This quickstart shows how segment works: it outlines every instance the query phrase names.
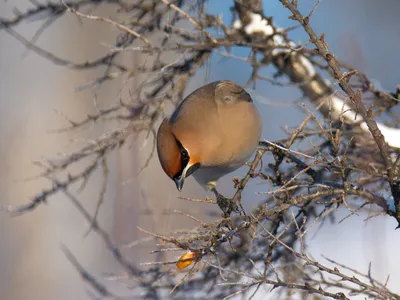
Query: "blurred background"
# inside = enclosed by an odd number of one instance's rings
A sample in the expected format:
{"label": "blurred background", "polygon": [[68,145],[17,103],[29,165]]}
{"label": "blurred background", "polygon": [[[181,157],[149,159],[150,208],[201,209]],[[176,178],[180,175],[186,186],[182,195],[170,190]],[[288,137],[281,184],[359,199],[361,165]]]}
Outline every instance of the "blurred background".
{"label": "blurred background", "polygon": [[[32,162],[75,150],[89,140],[112,130],[116,124],[111,122],[66,133],[50,133],[54,129],[69,125],[57,111],[74,120],[79,120],[95,110],[92,99],[96,96],[101,107],[107,108],[117,97],[121,87],[114,83],[78,92],[74,89],[101,75],[97,70],[81,72],[55,65],[43,58],[26,50],[24,46],[4,31],[0,31],[0,204],[24,204],[50,184],[48,180],[35,177],[42,171]],[[68,200],[60,194],[52,197],[48,203],[25,215],[12,218],[5,214],[0,214],[0,298],[4,300],[13,299],[89,299],[86,286],[60,249],[60,244],[65,244],[83,265],[94,274],[116,271],[117,266],[100,239],[94,232],[85,237],[89,225]],[[156,155],[140,176],[134,176],[148,157],[153,142],[143,145],[143,138],[138,138],[109,158],[110,173],[106,196],[98,220],[119,245],[146,237],[137,230],[137,226],[160,233],[167,233],[172,230],[196,225],[173,212],[177,208],[206,221],[215,218],[218,211],[211,205],[189,203],[175,197],[180,196],[204,198],[207,194],[191,179],[187,180],[184,192],[178,193],[173,182],[161,171]],[[400,47],[399,18],[400,2],[395,0],[324,0],[318,7],[311,20],[311,24],[318,34],[325,33],[329,47],[338,57],[369,75],[384,90],[393,90],[400,81],[398,51]],[[318,260],[323,255],[358,270],[366,272],[371,261],[373,275],[382,282],[390,275],[388,286],[395,292],[400,292],[400,260],[396,250],[400,248],[399,232],[394,230],[396,226],[394,218],[378,217],[364,221],[369,215],[361,214],[347,219],[339,224],[326,224],[309,236],[308,251]],[[79,21],[73,16],[66,16],[55,22],[40,38],[37,45],[61,57],[75,61],[84,61],[103,54],[108,50],[103,44],[111,44],[118,33],[115,28],[97,22]],[[264,83],[250,90],[263,117],[263,138],[274,140],[284,136],[283,128],[290,128],[300,124],[305,115],[295,106],[302,94],[295,88],[274,86]],[[229,79],[244,85],[251,71],[244,63],[214,56],[207,73],[201,70],[185,94],[205,83],[221,79]],[[90,212],[94,212],[102,177],[98,171],[78,197]],[[286,27],[295,25],[288,18],[288,13],[278,1],[264,1],[264,11],[267,16],[274,16],[275,25]],[[154,256],[147,254],[152,245],[143,245],[123,250],[136,263],[155,260]],[[0,18],[13,17],[12,10],[16,6],[21,12],[30,7],[29,1],[0,1]],[[255,193],[263,188],[254,181],[243,197],[246,207],[253,207],[263,196]],[[208,10],[223,13],[223,19],[230,24],[229,9],[232,1],[208,1]],[[230,196],[233,192],[232,176],[244,176],[245,168],[221,179],[222,193]],[[41,24],[31,21],[18,26],[17,31],[29,40]],[[295,30],[288,35],[296,42],[308,40],[301,30]],[[299,0],[300,8],[308,13],[316,1]],[[103,12],[111,16],[115,11],[104,6],[91,14]],[[125,63],[134,66],[141,57],[131,55]]]}

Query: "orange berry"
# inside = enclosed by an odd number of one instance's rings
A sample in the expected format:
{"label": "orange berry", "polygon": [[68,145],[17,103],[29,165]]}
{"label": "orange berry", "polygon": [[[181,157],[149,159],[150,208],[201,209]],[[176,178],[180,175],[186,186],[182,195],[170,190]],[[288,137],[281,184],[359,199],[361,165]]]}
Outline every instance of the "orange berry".
{"label": "orange berry", "polygon": [[195,253],[190,251],[182,255],[177,262],[176,265],[178,269],[183,269],[189,266],[194,262],[195,258]]}

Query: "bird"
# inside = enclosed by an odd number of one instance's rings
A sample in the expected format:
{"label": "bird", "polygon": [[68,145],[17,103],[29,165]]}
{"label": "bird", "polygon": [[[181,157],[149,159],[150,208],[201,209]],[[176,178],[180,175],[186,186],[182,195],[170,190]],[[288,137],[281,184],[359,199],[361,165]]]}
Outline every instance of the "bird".
{"label": "bird", "polygon": [[214,192],[217,196],[221,196],[216,189],[216,181],[221,177],[237,169],[245,164],[257,148],[262,132],[262,122],[261,117],[248,92],[235,82],[227,80],[220,80],[205,85],[197,89],[182,100],[170,117],[163,120],[157,132],[157,151],[162,170],[175,182],[177,190],[182,191],[186,177],[191,176],[203,187]]}

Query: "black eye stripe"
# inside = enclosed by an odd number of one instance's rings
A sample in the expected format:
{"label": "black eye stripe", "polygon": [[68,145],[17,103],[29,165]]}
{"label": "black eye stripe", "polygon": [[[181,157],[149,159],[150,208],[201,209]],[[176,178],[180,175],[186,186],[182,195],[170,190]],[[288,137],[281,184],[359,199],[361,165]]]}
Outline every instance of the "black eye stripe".
{"label": "black eye stripe", "polygon": [[187,151],[178,140],[176,140],[181,156],[181,170],[176,174],[175,174],[174,178],[180,178],[184,169],[187,165],[188,164],[190,159],[189,155]]}
{"label": "black eye stripe", "polygon": [[182,168],[186,167],[186,166],[189,161],[189,155],[187,151],[181,146],[180,149],[181,156]]}

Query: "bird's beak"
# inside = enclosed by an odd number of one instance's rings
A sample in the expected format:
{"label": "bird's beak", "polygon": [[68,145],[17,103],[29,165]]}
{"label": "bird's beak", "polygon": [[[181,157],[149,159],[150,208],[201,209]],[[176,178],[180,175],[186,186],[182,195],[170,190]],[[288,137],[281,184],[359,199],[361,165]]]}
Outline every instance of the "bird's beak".
{"label": "bird's beak", "polygon": [[178,177],[180,178],[175,178],[174,181],[179,192],[180,191],[181,191],[183,187],[185,177],[184,177],[182,173],[182,176]]}
{"label": "bird's beak", "polygon": [[180,177],[174,178],[174,181],[179,192],[180,191],[181,191],[183,187],[186,176],[187,171],[190,167],[190,166],[188,163],[187,166],[184,168]]}
{"label": "bird's beak", "polygon": [[[193,164],[188,163],[184,169],[183,170],[181,176],[173,179],[175,183],[178,190],[179,191],[181,191],[183,187],[185,178],[193,173],[200,165],[201,164],[195,164],[195,166],[196,167],[192,168]],[[188,170],[190,169],[190,171]],[[189,171],[189,174],[188,172]]]}

